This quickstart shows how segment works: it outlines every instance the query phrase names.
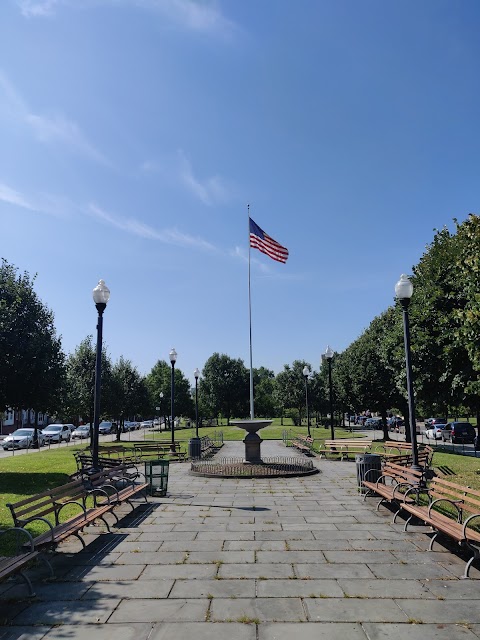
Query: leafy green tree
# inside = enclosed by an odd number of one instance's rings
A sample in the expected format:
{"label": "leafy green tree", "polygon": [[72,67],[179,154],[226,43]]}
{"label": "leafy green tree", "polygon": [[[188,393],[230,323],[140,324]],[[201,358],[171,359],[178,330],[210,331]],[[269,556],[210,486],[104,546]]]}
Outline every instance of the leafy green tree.
{"label": "leafy green tree", "polygon": [[[93,426],[96,352],[96,344],[93,344],[93,338],[90,334],[81,342],[72,354],[67,357],[66,366],[66,380],[61,411],[62,415],[76,424],[79,417]],[[108,417],[113,414],[112,397],[112,364],[109,356],[104,346],[101,357],[101,375],[102,379],[101,396],[101,416]]]}
{"label": "leafy green tree", "polygon": [[119,360],[113,365],[112,371],[111,402],[112,413],[118,420],[119,424],[117,430],[117,440],[120,441],[125,418],[136,415],[148,410],[149,405],[148,390],[145,382],[131,362],[121,356]]}
{"label": "leafy green tree", "polygon": [[233,417],[247,417],[249,410],[249,373],[241,359],[233,359],[224,354],[214,353],[207,361],[204,366],[200,383],[200,389],[203,402],[213,410],[217,416],[222,415],[227,418],[227,423]]}
{"label": "leafy green tree", "polygon": [[311,366],[303,360],[295,360],[291,366],[286,364],[283,371],[276,375],[276,380],[277,392],[281,405],[286,409],[297,409],[299,421],[301,425],[302,417],[306,411],[305,382],[303,374],[303,368],[307,365],[311,370]]}
{"label": "leafy green tree", "polygon": [[[159,359],[145,379],[145,382],[148,390],[150,411],[152,415],[156,412],[156,407],[161,405],[161,411],[166,418],[165,424],[170,426],[171,406],[171,364]],[[190,419],[194,414],[194,402],[191,395],[190,383],[179,368],[175,367],[174,371],[175,387],[174,410],[176,416],[188,416]],[[160,398],[160,393],[163,393],[163,399]]]}
{"label": "leafy green tree", "polygon": [[32,408],[36,411],[53,411],[57,405],[64,380],[64,355],[62,351],[60,338],[56,335],[53,313],[43,304],[34,290],[35,277],[31,278],[27,272],[19,274],[17,268],[2,259],[0,270],[0,411],[10,407],[15,409]]}
{"label": "leafy green tree", "polygon": [[261,366],[259,369],[254,369],[253,372],[254,394],[254,408],[256,416],[269,418],[277,415],[278,410],[275,401],[274,388],[275,390],[275,376],[274,372]]}

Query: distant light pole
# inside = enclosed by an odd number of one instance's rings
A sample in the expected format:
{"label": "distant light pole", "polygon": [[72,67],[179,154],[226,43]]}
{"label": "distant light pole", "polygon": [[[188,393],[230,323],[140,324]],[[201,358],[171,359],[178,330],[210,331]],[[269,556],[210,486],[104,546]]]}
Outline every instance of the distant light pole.
{"label": "distant light pole", "polygon": [[104,280],[100,280],[98,284],[93,290],[93,299],[98,313],[96,354],[95,377],[94,408],[94,421],[93,432],[92,455],[92,463],[93,469],[98,470],[99,466],[98,460],[99,456],[99,432],[100,410],[101,384],[101,362],[102,346],[103,324],[103,314],[110,296],[110,291],[105,284]]}
{"label": "distant light pole", "polygon": [[324,355],[325,358],[328,362],[329,386],[329,398],[330,410],[331,432],[331,438],[335,439],[334,425],[333,402],[333,389],[332,380],[331,363],[334,353],[330,346],[327,345],[327,348]]}
{"label": "distant light pole", "polygon": [[[160,392],[159,396],[160,400],[160,409],[159,407],[160,414],[160,418],[159,429],[161,432],[161,421],[163,408],[163,400],[164,396],[163,392]],[[164,428],[165,426],[165,419],[164,421]]]}
{"label": "distant light pole", "polygon": [[198,407],[198,380],[200,373],[199,369],[197,367],[194,371],[195,383],[195,409],[196,431],[196,438],[199,438],[199,434]]}
{"label": "distant light pole", "polygon": [[406,275],[402,274],[399,281],[395,284],[395,294],[402,307],[403,319],[405,356],[408,400],[410,429],[412,449],[412,469],[421,471],[422,469],[418,462],[418,452],[414,398],[413,389],[411,359],[409,321],[408,308],[413,291],[413,285]]}
{"label": "distant light pole", "polygon": [[171,448],[172,452],[175,452],[174,426],[175,413],[174,412],[174,402],[175,382],[174,373],[175,365],[177,357],[177,353],[173,347],[169,354],[171,365]]}
{"label": "distant light pole", "polygon": [[188,452],[189,458],[196,459],[201,458],[201,441],[199,437],[199,433],[198,428],[199,428],[198,411],[198,379],[200,375],[200,371],[197,367],[194,371],[195,383],[195,413],[196,419],[196,435],[190,439],[188,447]]}
{"label": "distant light pole", "polygon": [[308,401],[308,377],[310,373],[309,367],[305,366],[302,372],[305,379],[305,389],[306,407],[307,427],[308,433],[308,437],[311,437],[310,426],[309,406]]}

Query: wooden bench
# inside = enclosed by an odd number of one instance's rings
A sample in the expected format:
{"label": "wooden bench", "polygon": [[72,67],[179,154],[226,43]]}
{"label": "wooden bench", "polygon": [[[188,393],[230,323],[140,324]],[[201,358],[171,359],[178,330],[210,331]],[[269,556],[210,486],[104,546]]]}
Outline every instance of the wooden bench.
{"label": "wooden bench", "polygon": [[[80,540],[84,549],[85,543],[80,534],[86,526],[93,524],[99,519],[103,521],[109,532],[110,528],[104,516],[113,510],[114,503],[110,501],[107,493],[99,488],[88,489],[81,480],[76,480],[67,484],[40,493],[13,504],[9,503],[7,505],[11,512],[15,527],[25,528],[29,524],[42,522],[47,530],[33,537],[33,543],[36,549],[47,547],[55,548],[59,543],[72,535]],[[62,512],[65,506],[76,512],[62,521]],[[103,504],[97,504],[98,495],[103,497]]]}
{"label": "wooden bench", "polygon": [[314,441],[312,437],[299,434],[292,441],[292,446],[301,452],[307,455],[313,455],[313,443]]}
{"label": "wooden bench", "polygon": [[[26,583],[28,587],[30,596],[34,598],[35,594],[31,582],[28,576],[24,571],[25,567],[38,558],[40,553],[38,549],[35,548],[33,539],[31,535],[27,530],[20,527],[12,527],[0,532],[0,537],[14,535],[16,544],[15,555],[6,557],[0,557],[0,581],[14,574],[18,573]],[[23,544],[19,543],[20,538],[27,538],[28,542],[25,547],[25,551],[22,551]],[[43,555],[39,557],[45,561],[48,566],[53,577],[53,570],[49,562]]]}
{"label": "wooden bench", "polygon": [[[148,501],[146,495],[149,484],[145,482],[136,483],[135,480],[140,474],[136,470],[136,475],[132,475],[132,465],[122,465],[109,469],[104,469],[85,478],[84,483],[88,490],[101,490],[107,496],[103,498],[96,492],[96,504],[100,506],[107,504],[112,505],[114,508],[126,501],[134,511],[135,506],[130,500],[142,493],[146,503]],[[111,511],[118,523],[118,519],[114,510]]]}
{"label": "wooden bench", "polygon": [[338,438],[340,439],[329,440],[325,440],[322,447],[319,450],[320,457],[335,456],[340,456],[340,460],[348,459],[348,457],[358,454],[370,453],[372,446],[372,440],[361,438],[352,438],[354,439]]}
{"label": "wooden bench", "polygon": [[[77,466],[77,471],[70,476],[72,480],[79,479],[83,479],[84,476],[89,474],[93,467],[93,457],[91,453],[79,452],[75,452],[74,455]],[[138,477],[138,471],[134,465],[134,458],[118,458],[100,457],[99,455],[98,462],[98,467],[100,470],[107,469],[113,469],[127,465],[136,471],[136,477]]]}
{"label": "wooden bench", "polygon": [[379,510],[381,503],[388,503],[396,507],[396,511],[393,517],[393,523],[399,513],[406,504],[415,504],[415,497],[411,493],[418,491],[421,486],[424,486],[424,473],[407,467],[387,461],[384,465],[380,476],[377,480],[369,479],[369,474],[376,470],[372,469],[366,472],[365,477],[361,484],[368,489],[364,496],[364,501],[369,497],[374,496],[381,497],[375,509]]}
{"label": "wooden bench", "polygon": [[[387,441],[381,445],[384,451],[379,453],[383,459],[406,466],[411,466],[413,462],[412,448],[410,443],[394,443],[391,447],[391,442]],[[418,465],[428,470],[431,467],[434,451],[431,446],[418,446]]]}
{"label": "wooden bench", "polygon": [[[480,491],[456,484],[439,477],[434,477],[423,492],[406,492],[401,506],[410,515],[405,524],[405,531],[414,516],[432,528],[434,532],[428,550],[431,551],[435,541],[439,535],[443,535],[455,541],[459,545],[467,548],[474,554],[466,563],[463,578],[469,578],[469,571],[473,561],[480,558],[480,527]],[[429,498],[427,504],[421,504],[421,500],[425,495]],[[473,529],[472,524],[477,518],[477,526]],[[416,498],[411,501],[411,494]]]}
{"label": "wooden bench", "polygon": [[173,444],[165,442],[151,443],[145,443],[134,445],[135,459],[138,461],[154,458],[163,458],[181,460],[185,460],[187,456],[187,452],[181,451],[181,445],[178,441]]}

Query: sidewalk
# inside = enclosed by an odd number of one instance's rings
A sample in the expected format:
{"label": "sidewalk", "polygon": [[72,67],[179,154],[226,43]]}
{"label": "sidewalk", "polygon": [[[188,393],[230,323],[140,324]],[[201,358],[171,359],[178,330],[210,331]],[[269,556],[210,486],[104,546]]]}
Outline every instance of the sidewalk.
{"label": "sidewalk", "polygon": [[[301,640],[362,640],[421,639],[451,640],[480,638],[480,571],[471,569],[472,580],[460,580],[465,561],[437,544],[431,554],[426,551],[429,539],[423,526],[404,533],[402,519],[392,526],[390,512],[382,506],[377,513],[374,500],[365,501],[357,495],[355,463],[315,459],[321,474],[293,479],[210,479],[188,475],[189,464],[171,464],[168,497],[151,500],[150,505],[139,506],[131,517],[129,509],[114,534],[89,534],[87,552],[81,552],[78,539],[62,546],[56,562],[57,580],[52,583],[33,582],[38,596],[33,601],[23,600],[27,591],[22,583],[0,583],[0,623],[0,640],[107,640],[290,640],[294,634]],[[261,453],[266,456],[294,454],[278,442],[264,441]],[[243,444],[228,442],[217,457],[243,455]]]}

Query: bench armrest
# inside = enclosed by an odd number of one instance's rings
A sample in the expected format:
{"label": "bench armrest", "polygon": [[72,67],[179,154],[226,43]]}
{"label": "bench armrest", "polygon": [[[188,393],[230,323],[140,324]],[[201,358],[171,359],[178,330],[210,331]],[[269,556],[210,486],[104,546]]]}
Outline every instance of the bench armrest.
{"label": "bench armrest", "polygon": [[[5,534],[15,532],[18,534],[24,534],[28,539],[30,546],[30,550],[32,553],[35,549],[33,538],[29,531],[28,531],[22,527],[11,527],[11,528],[0,531],[0,537]],[[28,543],[24,543],[24,545],[19,545],[16,539],[16,553],[17,555],[21,547],[26,545]],[[17,534],[17,538],[19,537]]]}
{"label": "bench armrest", "polygon": [[56,503],[55,506],[55,517],[56,525],[59,525],[60,523],[59,517],[61,512],[65,506],[69,505],[74,504],[80,507],[85,515],[86,515],[86,509],[85,505],[77,501],[73,500],[71,500],[61,503]]}
{"label": "bench armrest", "polygon": [[468,526],[471,521],[472,520],[476,518],[480,518],[480,514],[473,514],[467,518],[463,524],[463,537],[466,538],[466,530]]}
{"label": "bench armrest", "polygon": [[442,498],[438,498],[431,502],[429,506],[428,513],[429,518],[431,513],[431,512],[434,506],[435,505],[441,502],[446,502],[454,506],[457,511],[457,522],[461,522],[462,509],[458,506],[458,504],[464,502],[460,500],[458,501],[451,500],[447,498],[443,497]]}

